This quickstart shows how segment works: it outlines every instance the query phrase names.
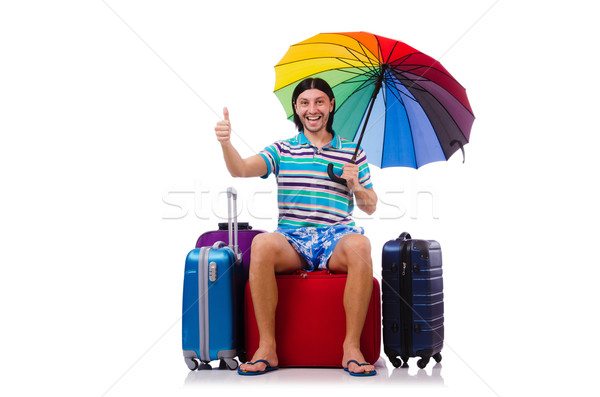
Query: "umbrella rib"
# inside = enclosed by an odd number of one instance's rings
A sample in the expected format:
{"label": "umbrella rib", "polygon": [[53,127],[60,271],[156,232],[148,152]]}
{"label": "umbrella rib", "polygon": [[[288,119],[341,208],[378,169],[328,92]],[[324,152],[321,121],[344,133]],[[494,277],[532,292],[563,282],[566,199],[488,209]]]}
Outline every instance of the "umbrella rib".
{"label": "umbrella rib", "polygon": [[[468,143],[468,140],[464,133],[456,121],[453,116],[448,110],[435,96],[430,94],[429,91],[418,85],[416,81],[412,81],[413,84],[410,86],[403,84],[404,87],[410,92],[415,86],[419,87],[418,91],[421,91],[425,93],[429,93],[432,98],[439,104],[440,108],[444,110],[450,119],[454,124],[467,143]],[[443,146],[440,137],[436,132],[435,137],[442,148]],[[412,98],[415,102],[419,103],[419,100],[415,97],[414,99]],[[462,145],[462,142],[458,141],[459,145]],[[427,112],[423,106],[423,111]],[[445,150],[443,155],[446,156]],[[448,160],[448,157],[445,159]]]}
{"label": "umbrella rib", "polygon": [[[421,73],[413,73],[428,80],[430,80],[422,75],[429,70],[434,70],[446,76],[451,79],[457,84],[464,89],[464,87],[447,71],[433,66],[436,64],[442,66],[440,62],[430,57],[434,62],[434,63],[428,66],[424,65],[414,64],[407,64],[405,63],[408,59],[414,55],[421,54],[428,56],[421,52],[415,52],[401,57],[405,59],[399,63],[399,66],[409,67],[401,70],[408,72],[412,72],[415,70],[422,68],[427,68]],[[399,58],[393,62],[395,62],[402,58]]]}
{"label": "umbrella rib", "polygon": [[376,39],[377,43],[378,59],[381,60],[383,59],[383,55],[381,46],[380,42],[380,38],[376,35],[374,35],[375,39]]}
{"label": "umbrella rib", "polygon": [[[362,83],[359,87],[355,89],[351,96],[355,95],[357,93],[361,92],[361,91],[371,87],[372,83],[371,79],[372,80],[375,77],[377,77],[377,73],[373,71],[369,72],[362,75],[366,77],[365,78],[362,82]],[[337,84],[335,87],[339,86],[343,84],[354,84],[358,81],[353,81],[347,80]]]}
{"label": "umbrella rib", "polygon": [[[384,122],[383,132],[384,130],[382,148],[381,158],[381,162],[380,167],[383,168],[384,158],[385,158],[386,146],[385,144],[386,140],[386,136],[385,131],[387,127],[387,117],[383,116],[384,117],[383,124]],[[382,93],[384,102],[384,108],[387,109],[387,104],[388,103],[387,96],[387,83],[386,86]],[[387,110],[384,113],[384,115],[387,115]],[[384,73],[384,81],[385,79],[385,75],[388,73]]]}
{"label": "umbrella rib", "polygon": [[[416,52],[412,53],[403,55],[400,57],[393,60],[388,60],[388,61],[390,64],[395,63],[393,64],[403,65],[405,61],[413,55],[416,54],[420,53],[419,52]],[[390,56],[391,58],[391,53]]]}
{"label": "umbrella rib", "polygon": [[[416,83],[406,78],[401,79],[397,77],[397,72],[393,72],[392,74],[391,72],[391,77],[387,80],[385,81],[390,81],[395,84],[396,80],[397,81],[403,86],[408,89],[413,87]],[[410,87],[402,81],[404,81],[404,80],[408,81],[412,83],[413,83]],[[412,101],[418,102],[416,98],[413,98],[409,96],[409,99],[414,100]],[[400,101],[400,96],[399,98],[396,94],[392,92],[395,97]],[[424,89],[420,86],[418,86],[420,90]],[[399,90],[398,91],[399,96],[401,94]]]}
{"label": "umbrella rib", "polygon": [[[346,64],[352,67],[356,67],[347,61],[343,58],[337,57],[333,58],[336,59],[341,62]],[[357,61],[362,63],[364,66],[368,68],[369,66],[362,61],[358,59],[356,59]]]}
{"label": "umbrella rib", "polygon": [[[415,89],[413,90],[429,93],[429,90],[421,86],[418,82],[422,80],[417,80],[406,77],[403,76],[402,72],[394,71],[396,79],[408,89]],[[446,92],[450,95],[453,96],[447,89],[436,82],[419,75],[415,74],[417,76],[422,77],[423,81],[427,81],[435,84]],[[465,106],[462,102],[458,101],[463,108],[472,115],[473,114],[470,109]],[[436,97],[436,100],[445,110],[445,106],[442,105],[440,101]],[[411,83],[410,85],[404,83],[405,80]],[[411,71],[404,71],[409,73]]]}
{"label": "umbrella rib", "polygon": [[[351,55],[353,57],[348,59],[354,59],[366,66],[370,65],[364,62],[364,61],[359,59],[354,53],[359,53],[346,46],[340,44],[324,42],[314,42],[312,43],[297,44],[290,47],[307,46],[317,44],[324,44],[343,48],[347,50]],[[309,58],[302,58],[300,61],[303,61],[307,59],[330,58],[334,58],[339,59],[338,57],[324,56],[319,57]],[[288,62],[284,63],[278,63],[275,67],[294,63],[299,61],[298,60]],[[363,51],[363,55],[370,61],[371,57]],[[359,46],[364,49],[364,48],[360,42],[358,42]]]}
{"label": "umbrella rib", "polygon": [[[361,73],[350,70],[357,67],[353,67],[351,68],[339,68],[341,69],[334,68],[323,70],[318,73],[323,73],[331,71],[337,71],[349,74],[356,76],[366,76],[364,81],[367,82],[371,79],[376,76],[376,72],[372,70],[367,71],[369,72]],[[278,89],[277,91],[295,84],[304,79],[311,76],[305,76],[284,86]],[[352,84],[356,81],[350,82],[348,78],[347,80],[341,82],[336,85],[345,84]]]}
{"label": "umbrella rib", "polygon": [[[385,103],[385,107],[388,111],[392,108],[399,102],[402,106],[405,113],[407,113],[403,98],[404,96],[398,89],[398,96],[393,90],[389,90],[392,94],[397,100],[397,101],[388,106],[387,94],[388,90],[385,90],[383,96]],[[415,161],[415,167],[417,164],[417,159],[414,138],[410,122],[408,122],[410,133],[411,138],[413,145],[413,153]],[[384,76],[384,80],[388,85],[391,81],[393,84],[393,78],[386,79],[387,73]],[[384,143],[382,152],[382,168],[383,166],[383,162],[385,147]],[[382,115],[376,121],[377,121],[386,115],[387,112]],[[415,97],[415,99],[408,97],[418,102]],[[387,121],[384,117],[384,123]],[[438,140],[439,142],[439,137],[435,136]],[[384,137],[384,141],[385,143],[385,135]]]}
{"label": "umbrella rib", "polygon": [[[308,57],[284,63],[279,63],[274,67],[276,68],[280,67],[308,61],[312,60],[323,59],[336,59],[341,61],[355,68],[360,66],[353,65],[348,62],[348,61],[344,60],[345,58],[338,57],[324,56],[315,56],[313,57]],[[357,60],[359,62],[368,67],[369,65],[364,63],[363,61]],[[348,58],[348,60],[351,60],[351,58]]]}
{"label": "umbrella rib", "polygon": [[[334,58],[339,60],[344,63],[348,64],[350,66],[347,68],[334,68],[324,69],[319,72],[320,73],[336,70],[344,73],[353,74],[357,76],[364,75],[365,73],[361,73],[350,69],[357,69],[361,67],[352,65],[345,61],[341,58]],[[302,62],[309,60],[313,60],[326,58],[328,57],[315,57],[313,58],[306,58],[301,60],[288,63],[284,64],[279,64],[275,66],[276,70],[279,66],[284,66]]]}
{"label": "umbrella rib", "polygon": [[[415,163],[415,167],[418,169],[418,165],[416,151],[416,146],[414,140],[413,128],[410,122],[410,118],[408,116],[407,110],[403,100],[402,97],[401,93],[398,89],[398,97],[395,93],[391,92],[398,101],[391,105],[390,108],[394,106],[398,103],[402,104],[403,111],[404,111],[406,115],[407,123],[410,135],[410,138],[412,142],[412,149]],[[386,107],[387,109],[387,105],[386,103]],[[389,90],[392,91],[394,90]]]}
{"label": "umbrella rib", "polygon": [[[451,79],[462,87],[462,85],[451,75],[446,71],[433,66],[437,63],[441,65],[440,63],[426,54],[420,51],[416,51],[409,54],[407,54],[393,60],[388,59],[387,63],[395,63],[395,68],[399,69],[402,65],[402,71],[411,72],[423,68],[427,68],[421,73],[413,73],[420,76],[426,78],[422,75],[431,69],[443,74]],[[424,55],[432,59],[433,62],[434,63],[428,66],[420,64],[414,64],[414,65],[406,63],[412,56],[420,54]],[[393,46],[395,47],[397,43]]]}
{"label": "umbrella rib", "polygon": [[[417,81],[408,79],[409,78],[404,78],[412,83],[410,86],[405,84],[402,85],[410,92],[412,89],[426,93],[428,93],[439,105],[446,112],[450,118],[454,123],[464,138],[467,143],[468,140],[465,134],[459,126],[452,114],[448,110],[438,99],[436,96],[432,95],[428,90],[423,87],[419,85]],[[453,95],[442,86],[433,81],[428,79],[423,79],[437,85],[446,92],[450,95]],[[468,112],[472,114],[460,101],[459,102]],[[419,102],[415,96],[414,101]],[[393,74],[400,74],[398,71]],[[401,83],[402,83],[402,79],[398,79]],[[395,77],[398,78],[398,76]]]}
{"label": "umbrella rib", "polygon": [[[378,69],[378,65],[374,64],[371,60],[371,56],[370,58],[366,53],[367,48],[363,45],[360,41],[356,40],[359,46],[363,51],[363,55],[369,60],[369,63],[370,65],[365,64],[365,66],[369,67],[369,66],[375,69]],[[379,44],[379,41],[378,44],[378,56],[380,60],[381,58],[381,52]]]}
{"label": "umbrella rib", "polygon": [[[349,48],[345,45],[341,44],[332,42],[322,41],[314,41],[316,42],[302,43],[297,43],[293,45],[290,46],[290,48],[294,47],[307,46],[318,44],[330,45],[335,46],[347,48]],[[365,48],[359,40],[353,38],[353,40],[357,42],[361,47]],[[371,51],[367,49],[367,51],[373,56],[377,56],[371,52]],[[364,53],[366,57],[370,58],[369,54]]]}
{"label": "umbrella rib", "polygon": [[398,42],[395,42],[393,47],[390,52],[388,58],[385,63],[389,64],[390,63],[390,59],[395,49],[398,44]]}
{"label": "umbrella rib", "polygon": [[367,53],[366,48],[360,41],[354,39],[357,44],[362,51],[362,55],[370,62],[368,64],[356,56],[357,51],[354,50],[346,46],[343,47],[346,48],[346,49],[357,61],[362,63],[365,67],[369,67],[376,68],[377,66],[372,63],[371,58]]}
{"label": "umbrella rib", "polygon": [[[339,106],[336,107],[336,113],[341,109],[348,100],[351,97],[364,90],[372,87],[372,83],[369,82],[369,79],[365,80],[361,86],[357,88],[353,91],[352,95],[348,96],[343,102],[341,101],[339,102]],[[350,83],[346,81],[339,84],[334,87],[336,87],[342,84],[350,84]]]}

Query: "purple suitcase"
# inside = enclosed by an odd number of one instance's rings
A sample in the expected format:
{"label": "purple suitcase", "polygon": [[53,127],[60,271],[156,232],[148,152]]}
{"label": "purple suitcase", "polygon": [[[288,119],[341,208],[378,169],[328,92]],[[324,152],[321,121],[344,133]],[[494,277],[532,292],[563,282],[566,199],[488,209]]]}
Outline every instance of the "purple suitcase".
{"label": "purple suitcase", "polygon": [[[251,255],[250,250],[253,238],[257,235],[266,232],[263,230],[255,230],[246,222],[240,222],[238,225],[238,246],[241,253],[246,274],[250,263]],[[228,223],[218,223],[218,230],[209,231],[202,234],[198,239],[196,243],[196,248],[200,248],[204,246],[211,246],[219,241],[225,242],[229,241],[229,236]]]}

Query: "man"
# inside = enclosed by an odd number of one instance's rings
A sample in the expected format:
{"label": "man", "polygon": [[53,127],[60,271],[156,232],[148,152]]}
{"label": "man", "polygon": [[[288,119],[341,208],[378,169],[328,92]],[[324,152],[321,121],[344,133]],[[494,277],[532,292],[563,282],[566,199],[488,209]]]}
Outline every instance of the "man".
{"label": "man", "polygon": [[[275,313],[278,295],[275,273],[291,273],[298,269],[313,270],[326,268],[335,273],[348,273],[343,300],[346,317],[346,334],[343,346],[342,366],[352,374],[371,375],[376,373],[374,366],[366,363],[360,348],[360,339],[372,291],[372,264],[369,239],[363,235],[363,228],[356,227],[351,217],[355,199],[359,208],[370,215],[376,210],[377,196],[372,187],[369,170],[365,155],[361,150],[355,164],[350,162],[356,144],[340,138],[332,129],[335,100],[332,89],[324,80],[311,78],[299,83],[292,96],[294,118],[299,134],[294,138],[277,142],[256,155],[243,159],[230,142],[231,127],[227,108],[224,109],[224,120],[217,123],[215,130],[217,138],[221,144],[226,166],[233,177],[266,177],[271,173],[276,174],[278,185],[279,217],[278,228],[275,232],[258,235],[253,241],[249,280],[260,337],[259,346],[251,362],[241,365],[239,373],[246,374],[276,369],[278,364],[275,335]],[[326,173],[327,164],[332,161],[344,164],[341,177],[347,181],[347,186],[330,181]]]}

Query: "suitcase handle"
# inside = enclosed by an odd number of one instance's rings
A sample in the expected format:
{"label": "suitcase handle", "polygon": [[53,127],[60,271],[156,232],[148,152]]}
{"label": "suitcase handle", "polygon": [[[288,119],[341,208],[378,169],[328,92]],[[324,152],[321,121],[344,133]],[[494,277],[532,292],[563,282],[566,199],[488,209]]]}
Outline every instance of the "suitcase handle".
{"label": "suitcase handle", "polygon": [[[253,227],[248,223],[250,222],[238,222],[238,230],[252,230]],[[218,225],[218,230],[228,230],[229,226],[230,225],[226,222],[219,222]]]}
{"label": "suitcase handle", "polygon": [[324,274],[329,275],[334,274],[327,270],[317,270],[311,271],[311,272],[299,269],[297,270],[296,270],[295,274],[298,275],[303,276],[301,277],[306,278],[309,273],[314,274]]}
{"label": "suitcase handle", "polygon": [[400,234],[400,236],[395,240],[407,240],[412,239],[411,235],[407,232],[404,232]]}
{"label": "suitcase handle", "polygon": [[242,255],[239,250],[238,243],[238,231],[237,208],[237,193],[236,189],[232,187],[227,187],[228,207],[228,223],[229,245],[232,250],[234,254],[236,266],[237,265],[241,264],[242,259]]}
{"label": "suitcase handle", "polygon": [[224,242],[222,241],[218,241],[213,244],[212,249],[218,249],[226,246],[228,245]]}

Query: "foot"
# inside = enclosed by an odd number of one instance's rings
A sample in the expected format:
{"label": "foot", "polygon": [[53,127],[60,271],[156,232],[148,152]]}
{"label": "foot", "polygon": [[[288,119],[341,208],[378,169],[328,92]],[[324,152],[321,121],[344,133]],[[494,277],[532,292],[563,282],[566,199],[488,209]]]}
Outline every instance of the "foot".
{"label": "foot", "polygon": [[[268,362],[271,367],[278,367],[278,360],[275,349],[267,348],[261,348],[260,346],[253,356],[252,360],[249,363],[241,364],[239,368],[241,371],[250,372],[259,372],[263,371],[267,368],[267,364],[262,361],[257,362],[257,360],[264,360]],[[256,364],[249,364],[254,363]]]}
{"label": "foot", "polygon": [[342,366],[350,372],[353,373],[362,373],[371,372],[375,371],[375,366],[370,364],[366,365],[359,365],[367,362],[359,348],[344,348],[344,352],[342,362]]}
{"label": "foot", "polygon": [[265,370],[261,371],[246,371],[240,368],[238,370],[238,374],[247,376],[250,375],[260,375],[280,369],[276,366],[272,366],[265,360],[257,360],[257,361],[246,363],[250,366],[255,365],[259,363],[263,363],[266,365]]}

